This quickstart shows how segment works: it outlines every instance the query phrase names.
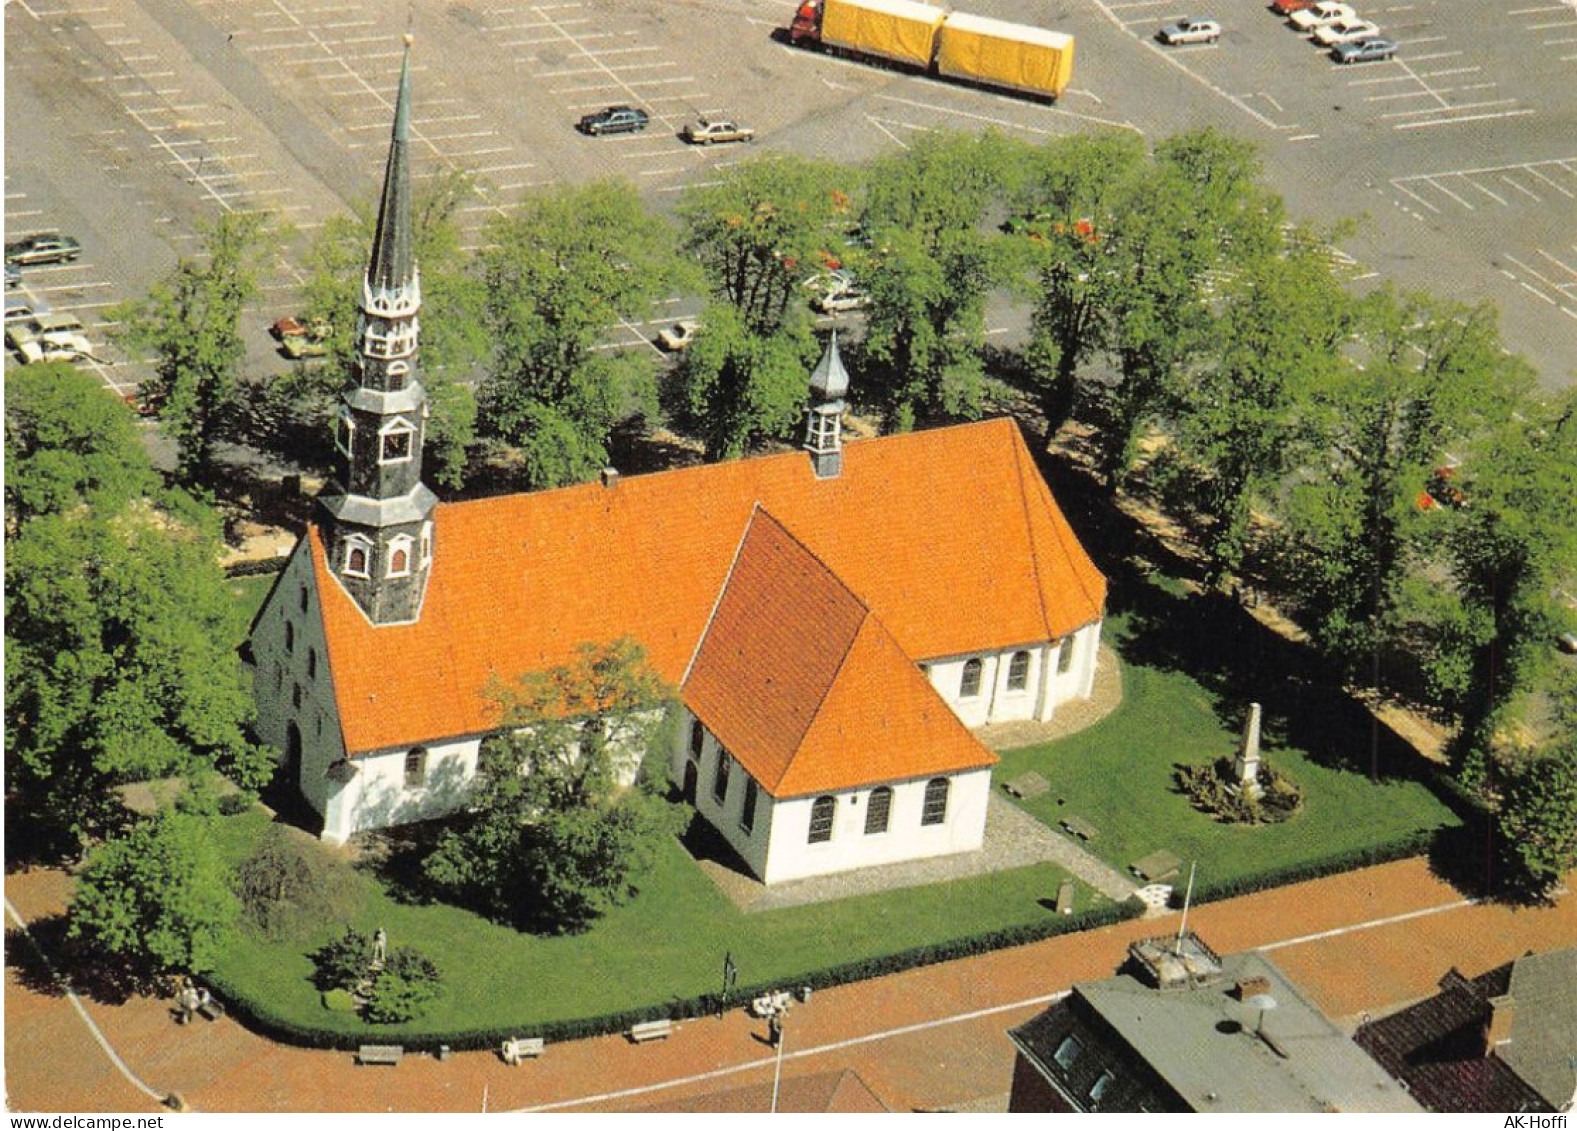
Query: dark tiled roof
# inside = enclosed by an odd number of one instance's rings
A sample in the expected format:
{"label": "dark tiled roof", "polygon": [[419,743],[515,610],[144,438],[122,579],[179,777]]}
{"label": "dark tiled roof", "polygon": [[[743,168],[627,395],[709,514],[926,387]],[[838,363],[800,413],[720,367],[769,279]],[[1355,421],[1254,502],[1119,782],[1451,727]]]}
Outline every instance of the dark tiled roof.
{"label": "dark tiled roof", "polygon": [[1441,992],[1404,1010],[1360,1027],[1353,1039],[1391,1075],[1404,1083],[1420,1103],[1437,1112],[1509,1112],[1551,1109],[1497,1057],[1484,1055],[1483,1030],[1490,998],[1504,994],[1509,985],[1512,965],[1508,964],[1470,981],[1453,968],[1440,982]]}
{"label": "dark tiled roof", "polygon": [[[784,1078],[779,1086],[777,1108],[778,1112],[822,1113],[839,1112],[862,1113],[888,1113],[890,1109],[869,1088],[857,1072],[847,1070]],[[772,1084],[766,1083],[677,1100],[639,1110],[650,1113],[667,1112],[728,1113],[767,1112],[771,1110]]]}

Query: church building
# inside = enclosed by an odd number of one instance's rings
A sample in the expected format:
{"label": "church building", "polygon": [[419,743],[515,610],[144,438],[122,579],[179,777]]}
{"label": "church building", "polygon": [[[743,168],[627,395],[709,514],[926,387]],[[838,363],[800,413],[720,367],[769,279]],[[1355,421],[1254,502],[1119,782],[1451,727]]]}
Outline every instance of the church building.
{"label": "church building", "polygon": [[417,363],[421,279],[412,249],[408,145],[410,89],[407,54],[358,328],[357,378],[335,419],[336,466],[314,517],[255,621],[250,639],[260,732],[323,821],[324,839],[452,813],[464,805],[482,740],[500,721],[489,686],[570,661],[579,645],[632,637],[677,694],[685,716],[667,765],[670,778],[764,883],[975,849],[982,843],[994,757],[972,732],[992,722],[1051,719],[1061,703],[1091,695],[1106,588],[1050,494],[1014,422],[1004,419],[845,444],[841,431],[848,380],[834,337],[809,379],[803,450],[640,476],[606,472],[596,484],[442,505],[422,482],[422,447],[428,411]]}

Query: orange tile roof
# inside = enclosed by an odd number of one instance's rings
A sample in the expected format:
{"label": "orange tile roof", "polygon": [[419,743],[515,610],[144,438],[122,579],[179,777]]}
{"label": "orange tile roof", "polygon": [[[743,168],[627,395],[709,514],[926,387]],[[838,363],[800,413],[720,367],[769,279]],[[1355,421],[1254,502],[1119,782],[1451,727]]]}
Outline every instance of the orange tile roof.
{"label": "orange tile roof", "polygon": [[781,798],[849,789],[880,782],[948,773],[994,765],[997,759],[974,738],[864,604],[835,575],[765,510],[756,510],[682,690],[684,702],[769,794]]}
{"label": "orange tile roof", "polygon": [[998,649],[1059,637],[1102,616],[1106,583],[1083,551],[1045,486],[1014,422],[1003,419],[846,444],[841,476],[817,481],[805,453],[796,452],[621,479],[612,489],[594,484],[438,506],[435,517],[435,558],[421,615],[416,624],[374,627],[327,571],[320,535],[309,535],[346,751],[354,754],[487,731],[496,725],[496,707],[482,692],[492,675],[508,680],[567,661],[578,644],[634,636],[662,677],[677,685],[702,634],[756,504],[765,507],[877,615],[902,652],[913,661]]}

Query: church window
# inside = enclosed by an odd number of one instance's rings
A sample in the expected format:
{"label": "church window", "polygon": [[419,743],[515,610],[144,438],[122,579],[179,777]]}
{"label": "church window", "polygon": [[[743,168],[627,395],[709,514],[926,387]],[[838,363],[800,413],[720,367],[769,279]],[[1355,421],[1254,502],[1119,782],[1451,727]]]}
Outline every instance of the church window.
{"label": "church window", "polygon": [[740,824],[741,829],[747,834],[752,834],[758,801],[758,787],[756,781],[752,778],[747,778]]}
{"label": "church window", "polygon": [[892,796],[892,790],[888,787],[883,786],[875,789],[869,793],[865,824],[865,835],[873,835],[885,833],[888,829]]}
{"label": "church window", "polygon": [[429,521],[423,525],[421,533],[421,565],[425,567],[431,564],[432,558],[432,525]]}
{"label": "church window", "polygon": [[1065,638],[1061,643],[1058,666],[1058,674],[1063,674],[1070,670],[1073,662],[1073,642],[1071,638]]}
{"label": "church window", "polygon": [[315,679],[317,672],[317,654],[315,648],[309,648],[308,654],[307,671],[307,675],[309,679]]}
{"label": "church window", "polygon": [[816,799],[812,806],[809,827],[808,840],[811,844],[828,842],[832,839],[836,802],[833,796],[823,796]]}
{"label": "church window", "polygon": [[718,756],[714,774],[713,792],[715,800],[720,804],[724,802],[727,796],[731,766],[731,757],[725,749],[719,747],[717,752]]}
{"label": "church window", "polygon": [[387,368],[388,380],[388,386],[391,391],[399,391],[404,389],[409,369],[408,363],[401,361],[390,362]]}
{"label": "church window", "polygon": [[699,759],[703,750],[705,731],[703,726],[698,718],[693,718],[691,728],[689,744],[690,753],[692,757]]}
{"label": "church window", "polygon": [[1059,1045],[1053,1057],[1056,1064],[1064,1070],[1070,1069],[1076,1062],[1082,1051],[1082,1044],[1075,1036],[1069,1035]]}
{"label": "church window", "polygon": [[980,693],[981,687],[983,664],[979,658],[972,658],[965,663],[962,674],[960,689],[960,697],[967,698],[976,696]]}
{"label": "church window", "polygon": [[840,426],[840,422],[837,414],[814,412],[811,416],[811,447],[818,452],[829,452],[837,450]]}
{"label": "church window", "polygon": [[424,747],[415,747],[406,754],[404,764],[404,781],[407,788],[419,787],[424,784],[427,770],[428,750]]}
{"label": "church window", "polygon": [[300,589],[300,608],[303,613],[309,611],[309,590],[307,586],[303,585]]}
{"label": "church window", "polygon": [[355,429],[354,421],[348,409],[342,408],[336,421],[335,432],[335,445],[347,458],[351,456]]}
{"label": "church window", "polygon": [[371,575],[369,566],[371,545],[364,537],[353,537],[347,540],[345,556],[344,574],[351,576],[365,578]]}
{"label": "church window", "polygon": [[950,784],[947,778],[937,778],[928,782],[925,791],[921,821],[922,826],[945,824]]}
{"label": "church window", "polygon": [[387,577],[400,577],[407,576],[411,573],[410,559],[412,551],[412,540],[407,534],[391,539]]}
{"label": "church window", "polygon": [[1010,661],[1007,684],[1007,690],[1012,691],[1023,691],[1027,688],[1029,670],[1031,657],[1029,651],[1018,651],[1013,654]]}
{"label": "church window", "polygon": [[396,416],[380,428],[380,463],[404,462],[412,458],[413,448],[414,427],[408,419]]}
{"label": "church window", "polygon": [[287,621],[285,625],[285,650],[289,653],[293,653],[295,641],[295,631],[293,623]]}
{"label": "church window", "polygon": [[293,684],[292,703],[294,708],[299,709],[302,704],[302,686],[298,683]]}
{"label": "church window", "polygon": [[276,693],[282,691],[283,680],[284,676],[284,665],[279,665],[275,670],[276,680],[275,678]]}

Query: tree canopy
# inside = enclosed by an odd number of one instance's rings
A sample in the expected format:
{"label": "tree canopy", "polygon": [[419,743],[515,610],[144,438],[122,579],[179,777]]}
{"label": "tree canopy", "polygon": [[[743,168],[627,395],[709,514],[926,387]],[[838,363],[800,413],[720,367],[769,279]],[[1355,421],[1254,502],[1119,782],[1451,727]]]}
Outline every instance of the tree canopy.
{"label": "tree canopy", "polygon": [[653,861],[660,838],[677,833],[681,812],[659,796],[655,763],[662,763],[669,693],[646,664],[641,648],[627,640],[582,647],[573,662],[525,677],[515,687],[499,691],[504,731],[484,741],[470,818],[459,829],[445,834],[425,865],[430,879],[496,918],[523,927],[555,933],[581,931],[607,910],[634,896]]}
{"label": "tree canopy", "polygon": [[232,430],[245,347],[240,332],[241,313],[260,293],[258,274],[264,256],[272,249],[267,217],[259,213],[225,213],[204,228],[202,258],[182,258],[166,279],[152,287],[147,296],[112,309],[108,316],[122,324],[115,336],[128,346],[154,354],[154,376],[142,385],[141,395],[157,407],[164,427],[177,446],[177,478],[188,487],[207,483],[213,471],[215,445]]}

